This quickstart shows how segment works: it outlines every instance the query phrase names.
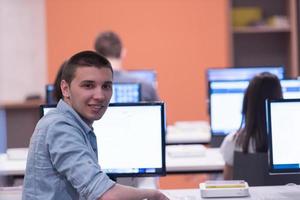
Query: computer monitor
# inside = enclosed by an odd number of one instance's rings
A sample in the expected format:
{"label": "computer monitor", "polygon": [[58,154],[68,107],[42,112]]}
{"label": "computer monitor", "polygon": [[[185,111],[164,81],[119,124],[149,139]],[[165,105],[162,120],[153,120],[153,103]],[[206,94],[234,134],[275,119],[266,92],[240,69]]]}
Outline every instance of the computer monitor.
{"label": "computer monitor", "polygon": [[141,84],[139,83],[113,83],[113,92],[112,97],[110,102],[113,103],[119,103],[136,102],[140,102],[141,100]]}
{"label": "computer monitor", "polygon": [[[140,102],[141,100],[141,84],[139,83],[113,83],[113,92],[112,97],[110,102],[112,103],[116,103],[135,102]],[[55,105],[57,102],[54,97],[54,85],[52,84],[47,84],[46,87],[46,104],[50,105],[53,104]]]}
{"label": "computer monitor", "polygon": [[56,104],[57,102],[54,97],[54,85],[52,84],[48,84],[45,86],[46,92],[46,104],[51,104],[49,105],[53,104]]}
{"label": "computer monitor", "polygon": [[[242,117],[241,110],[242,112],[242,105],[243,101],[244,93],[247,87],[248,87],[249,81],[211,81],[210,84],[210,120],[211,130],[212,136],[225,136],[229,133],[238,130],[241,125]],[[280,80],[282,86],[283,96],[285,99],[294,98],[300,98],[300,80],[293,79]]]}
{"label": "computer monitor", "polygon": [[269,142],[269,171],[272,173],[300,173],[300,147],[299,143],[300,139],[300,125],[299,121],[300,117],[300,99],[283,99],[281,100],[268,100],[266,104],[267,112],[266,111],[267,119],[267,130]]}
{"label": "computer monitor", "polygon": [[210,103],[210,97],[209,93],[210,89],[210,82],[215,81],[237,81],[250,80],[256,75],[263,72],[269,72],[276,75],[279,79],[283,79],[284,77],[284,67],[282,66],[242,66],[244,67],[239,67],[219,68],[210,68],[206,70],[206,77],[208,85],[208,101],[207,99],[208,105],[208,113],[210,113],[210,106],[209,101]]}
{"label": "computer monitor", "polygon": [[211,68],[207,69],[206,74],[208,82],[212,81],[237,80],[249,80],[253,78],[256,75],[263,72],[269,72],[276,75],[279,79],[283,79],[284,77],[284,67],[282,66],[248,66],[250,67],[246,66],[245,67],[241,67],[221,68]]}
{"label": "computer monitor", "polygon": [[128,70],[128,73],[137,78],[141,80],[142,80],[146,81],[150,83],[155,87],[157,87],[157,74],[155,70],[148,70],[144,69],[142,70]]}
{"label": "computer monitor", "polygon": [[[99,163],[103,171],[107,173],[111,177],[153,176],[165,175],[165,119],[165,112],[164,103],[160,102],[146,102],[144,103],[122,103],[110,104],[102,119],[95,121],[93,125],[94,131],[97,137]],[[55,107],[51,106],[41,106],[41,114],[45,114]]]}

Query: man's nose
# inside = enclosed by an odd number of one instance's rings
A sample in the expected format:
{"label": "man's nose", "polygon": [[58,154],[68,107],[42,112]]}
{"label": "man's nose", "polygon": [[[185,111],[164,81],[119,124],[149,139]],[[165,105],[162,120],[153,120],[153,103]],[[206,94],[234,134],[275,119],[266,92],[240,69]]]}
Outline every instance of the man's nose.
{"label": "man's nose", "polygon": [[103,90],[101,89],[103,88],[99,88],[95,90],[94,93],[94,98],[97,99],[101,100],[105,99],[105,95]]}

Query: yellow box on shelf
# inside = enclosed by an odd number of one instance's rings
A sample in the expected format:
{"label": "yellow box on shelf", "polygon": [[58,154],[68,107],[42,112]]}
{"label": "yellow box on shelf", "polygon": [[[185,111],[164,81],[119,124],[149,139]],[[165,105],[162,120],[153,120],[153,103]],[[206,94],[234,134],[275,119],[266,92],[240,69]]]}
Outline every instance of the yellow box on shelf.
{"label": "yellow box on shelf", "polygon": [[239,27],[248,26],[254,23],[258,22],[262,20],[262,9],[259,7],[234,7],[232,13],[232,23],[234,27]]}

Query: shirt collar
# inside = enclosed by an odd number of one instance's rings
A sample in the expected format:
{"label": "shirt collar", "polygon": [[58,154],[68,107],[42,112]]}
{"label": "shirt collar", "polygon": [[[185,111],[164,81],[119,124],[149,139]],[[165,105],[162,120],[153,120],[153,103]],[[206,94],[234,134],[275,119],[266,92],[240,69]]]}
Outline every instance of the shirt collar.
{"label": "shirt collar", "polygon": [[78,125],[82,127],[86,133],[90,133],[88,132],[93,131],[93,128],[92,128],[85,122],[84,121],[74,109],[68,104],[63,100],[62,99],[58,102],[57,107],[57,109],[63,113],[68,115],[68,116],[73,118],[74,120],[78,122]]}

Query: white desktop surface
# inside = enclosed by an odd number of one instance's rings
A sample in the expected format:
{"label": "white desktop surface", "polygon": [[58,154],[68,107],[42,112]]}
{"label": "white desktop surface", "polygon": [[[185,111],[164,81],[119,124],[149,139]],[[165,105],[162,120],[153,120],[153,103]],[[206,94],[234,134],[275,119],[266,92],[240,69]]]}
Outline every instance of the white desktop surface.
{"label": "white desktop surface", "polygon": [[168,196],[171,200],[202,200],[200,199],[213,200],[247,200],[299,200],[300,198],[300,188],[299,184],[294,186],[266,186],[250,187],[249,190],[250,196],[246,197],[232,198],[201,198],[200,189],[190,189],[168,190],[161,190],[164,194]]}
{"label": "white desktop surface", "polygon": [[24,175],[26,166],[26,159],[9,159],[7,155],[8,154],[0,154],[0,175]]}
{"label": "white desktop surface", "polygon": [[[200,172],[198,173],[210,171],[212,172],[217,171],[222,171],[224,166],[224,161],[219,151],[219,148],[206,148],[203,155],[197,155],[181,157],[172,157],[167,153],[173,150],[173,151],[179,148],[182,148],[182,145],[166,145],[166,167],[167,173],[170,172]],[[16,151],[11,151],[11,148],[9,152],[13,152],[10,157],[14,157],[16,159],[10,159],[8,154],[0,154],[0,175],[24,175],[26,166],[26,155],[27,149],[20,149]],[[196,145],[184,145],[184,147],[193,151],[198,149]]]}
{"label": "white desktop surface", "polygon": [[211,139],[210,127],[209,126],[208,122],[204,121],[180,121],[182,122],[177,122],[173,125],[169,125],[167,128],[166,141],[167,144],[179,144],[198,143],[209,143]]}
{"label": "white desktop surface", "polygon": [[[197,172],[214,171],[222,171],[224,167],[225,163],[221,154],[219,148],[206,148],[204,155],[195,156],[175,157],[170,156],[169,152],[177,148],[181,148],[183,146],[171,145],[167,145],[166,148],[166,164],[167,172],[189,172],[193,171]],[[196,145],[183,145],[187,148],[188,148]]]}

